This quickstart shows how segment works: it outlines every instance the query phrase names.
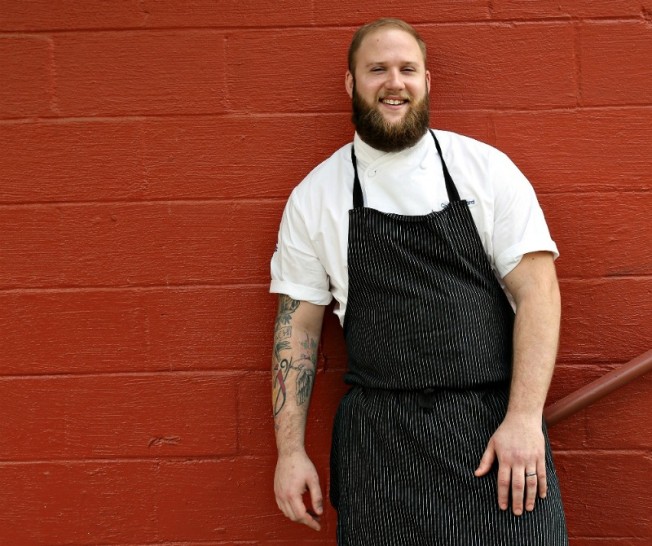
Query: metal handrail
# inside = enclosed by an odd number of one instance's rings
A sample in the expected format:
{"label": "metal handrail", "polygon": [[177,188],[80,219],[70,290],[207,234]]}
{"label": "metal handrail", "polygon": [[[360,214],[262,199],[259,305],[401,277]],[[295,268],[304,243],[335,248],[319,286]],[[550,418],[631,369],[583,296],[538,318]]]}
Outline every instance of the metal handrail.
{"label": "metal handrail", "polygon": [[637,378],[652,370],[652,348],[621,367],[606,374],[600,378],[583,387],[545,408],[544,417],[548,427],[555,425],[560,421],[584,408]]}

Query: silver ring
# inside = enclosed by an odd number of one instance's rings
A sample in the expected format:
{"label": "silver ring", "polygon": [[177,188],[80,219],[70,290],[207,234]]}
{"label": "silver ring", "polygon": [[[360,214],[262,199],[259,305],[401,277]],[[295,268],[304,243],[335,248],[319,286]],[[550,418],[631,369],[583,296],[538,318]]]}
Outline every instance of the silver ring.
{"label": "silver ring", "polygon": [[537,476],[537,473],[535,472],[531,472],[533,473],[525,473],[525,477],[527,478]]}

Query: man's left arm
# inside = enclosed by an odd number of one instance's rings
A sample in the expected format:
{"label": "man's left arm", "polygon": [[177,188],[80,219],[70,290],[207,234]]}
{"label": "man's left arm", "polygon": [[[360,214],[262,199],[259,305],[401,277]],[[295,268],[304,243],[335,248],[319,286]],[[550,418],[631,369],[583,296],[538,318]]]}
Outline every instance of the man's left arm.
{"label": "man's left arm", "polygon": [[549,252],[526,253],[518,265],[504,277],[504,282],[515,300],[516,310],[513,339],[513,366],[509,402],[505,418],[490,440],[476,471],[476,476],[485,475],[492,467],[494,460],[498,459],[498,502],[501,509],[507,510],[511,491],[513,513],[520,516],[524,509],[530,511],[534,509],[537,493],[543,499],[547,492],[545,457],[545,445],[542,427],[542,418],[545,400],[552,376],[558,347],[560,316],[560,297],[553,257]]}

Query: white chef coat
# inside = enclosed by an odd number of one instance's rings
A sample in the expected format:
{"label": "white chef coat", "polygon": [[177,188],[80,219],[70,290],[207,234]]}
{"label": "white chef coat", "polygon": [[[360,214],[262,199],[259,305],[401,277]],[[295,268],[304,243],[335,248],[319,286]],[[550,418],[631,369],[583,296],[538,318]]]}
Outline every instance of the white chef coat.
{"label": "white chef coat", "polygon": [[[348,291],[347,255],[349,222],[348,213],[352,207],[354,174],[351,159],[351,144],[347,144],[318,166],[294,189],[286,205],[278,236],[278,243],[271,261],[271,292],[285,294],[294,299],[325,306],[335,297],[335,312],[343,323]],[[556,259],[558,252],[531,184],[506,155],[485,143],[451,132],[435,130],[447,167],[462,199],[467,200],[483,246],[499,281],[518,264],[524,254],[537,251],[550,251]],[[427,133],[415,146],[398,152],[387,153],[372,148],[355,135],[354,145],[365,206],[384,212],[406,215],[424,215],[441,209],[449,202],[442,170],[442,165],[431,135]]]}

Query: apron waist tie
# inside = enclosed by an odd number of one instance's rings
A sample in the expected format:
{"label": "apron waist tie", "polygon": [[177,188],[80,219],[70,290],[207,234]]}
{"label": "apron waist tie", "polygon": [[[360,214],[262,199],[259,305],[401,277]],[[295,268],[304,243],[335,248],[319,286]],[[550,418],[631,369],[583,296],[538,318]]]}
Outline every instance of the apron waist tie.
{"label": "apron waist tie", "polygon": [[427,388],[418,392],[418,406],[428,413],[432,411],[434,406],[435,399],[437,395],[437,390],[434,388]]}

